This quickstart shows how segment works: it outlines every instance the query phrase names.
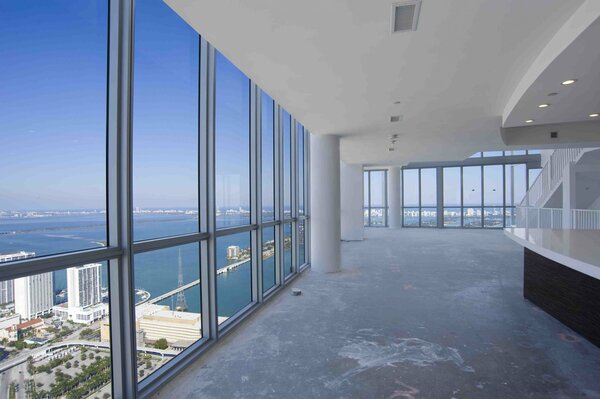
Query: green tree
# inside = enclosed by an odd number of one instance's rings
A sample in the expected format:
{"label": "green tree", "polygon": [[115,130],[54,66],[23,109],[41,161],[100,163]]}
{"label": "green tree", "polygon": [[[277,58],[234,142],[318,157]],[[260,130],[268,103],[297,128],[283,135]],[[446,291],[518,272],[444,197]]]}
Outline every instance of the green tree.
{"label": "green tree", "polygon": [[166,339],[165,338],[161,338],[157,340],[156,340],[154,344],[154,348],[159,349],[163,350],[168,348],[168,343]]}

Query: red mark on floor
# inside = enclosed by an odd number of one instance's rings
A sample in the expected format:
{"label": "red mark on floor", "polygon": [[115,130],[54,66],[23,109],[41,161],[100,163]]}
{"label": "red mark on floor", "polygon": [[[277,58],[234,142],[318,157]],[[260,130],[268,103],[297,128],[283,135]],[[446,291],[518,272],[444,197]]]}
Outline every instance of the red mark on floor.
{"label": "red mark on floor", "polygon": [[412,387],[399,381],[396,381],[397,384],[402,386],[404,388],[402,389],[396,389],[389,398],[390,399],[404,398],[407,399],[416,399],[414,395],[418,394],[420,390],[416,389],[418,388]]}
{"label": "red mark on floor", "polygon": [[559,333],[558,335],[562,341],[570,343],[580,342],[582,340],[576,336],[566,333]]}

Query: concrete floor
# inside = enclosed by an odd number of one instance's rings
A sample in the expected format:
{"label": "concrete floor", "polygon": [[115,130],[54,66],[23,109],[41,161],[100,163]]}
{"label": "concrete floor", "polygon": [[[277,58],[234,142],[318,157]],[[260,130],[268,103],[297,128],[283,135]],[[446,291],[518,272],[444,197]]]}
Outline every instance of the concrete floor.
{"label": "concrete floor", "polygon": [[370,229],[364,242],[343,243],[343,272],[325,276],[309,270],[291,285],[304,291],[301,297],[292,297],[288,289],[275,298],[192,367],[162,389],[157,398],[509,398],[600,398],[600,350],[524,299],[522,295],[523,249],[507,239],[501,231],[417,229],[396,230]]}

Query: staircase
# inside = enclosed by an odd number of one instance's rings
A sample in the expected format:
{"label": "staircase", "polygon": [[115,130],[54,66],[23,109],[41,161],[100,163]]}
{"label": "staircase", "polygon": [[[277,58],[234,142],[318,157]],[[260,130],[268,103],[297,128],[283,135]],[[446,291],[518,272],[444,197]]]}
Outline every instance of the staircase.
{"label": "staircase", "polygon": [[572,162],[577,162],[585,153],[597,149],[595,148],[570,148],[568,149],[558,149],[553,152],[549,160],[544,166],[540,173],[525,195],[520,204],[521,207],[543,207],[558,187],[562,181],[564,172],[567,165]]}

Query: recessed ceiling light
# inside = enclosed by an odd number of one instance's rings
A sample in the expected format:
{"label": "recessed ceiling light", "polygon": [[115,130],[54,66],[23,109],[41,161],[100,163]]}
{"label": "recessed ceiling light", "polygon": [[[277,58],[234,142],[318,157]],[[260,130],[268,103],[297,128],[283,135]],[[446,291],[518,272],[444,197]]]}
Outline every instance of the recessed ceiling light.
{"label": "recessed ceiling light", "polygon": [[588,116],[591,118],[595,118],[600,116],[600,114],[598,113],[593,113]]}
{"label": "recessed ceiling light", "polygon": [[390,122],[398,122],[402,120],[402,115],[394,115],[390,117]]}
{"label": "recessed ceiling light", "polygon": [[573,83],[577,82],[577,79],[569,79],[564,81],[563,80],[562,85],[566,85],[565,86],[573,84]]}
{"label": "recessed ceiling light", "polygon": [[546,108],[550,106],[551,105],[547,103],[543,103],[543,104],[538,105],[538,108]]}
{"label": "recessed ceiling light", "polygon": [[529,119],[525,121],[525,123],[529,123],[527,124],[532,123],[535,121],[533,119]]}

